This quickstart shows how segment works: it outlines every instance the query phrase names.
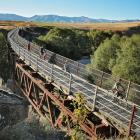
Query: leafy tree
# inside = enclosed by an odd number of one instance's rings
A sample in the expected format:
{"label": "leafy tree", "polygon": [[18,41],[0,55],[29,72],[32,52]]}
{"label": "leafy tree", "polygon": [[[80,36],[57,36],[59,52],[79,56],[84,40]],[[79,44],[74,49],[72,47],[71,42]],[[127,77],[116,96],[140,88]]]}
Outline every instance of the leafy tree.
{"label": "leafy tree", "polygon": [[88,35],[88,31],[76,30],[72,30],[75,32],[75,36],[74,40],[71,40],[75,42],[74,43],[78,48],[81,53],[81,54],[85,55],[89,55],[90,52],[91,54],[91,49],[89,36]]}
{"label": "leafy tree", "polygon": [[57,27],[50,29],[50,30],[46,35],[42,35],[38,37],[38,41],[36,38],[34,41],[40,44],[44,44],[40,42],[42,41],[44,42],[48,45],[42,45],[47,47],[46,48],[50,50],[65,56],[70,58],[76,60],[81,58],[81,56],[90,55],[92,51],[96,50],[96,49],[102,41],[103,42],[106,38],[110,38],[111,37],[113,33],[110,31],[106,31],[90,30],[92,31],[86,30],[74,29],[58,28]]}
{"label": "leafy tree", "polygon": [[[84,55],[87,54],[89,55],[90,52],[89,39],[87,35],[87,31],[83,31],[71,29],[67,29],[53,28],[44,36],[44,35],[39,37],[39,41],[40,40],[44,41],[54,47],[51,48],[52,52],[53,51],[60,54],[73,59],[77,59],[81,57],[83,53]],[[47,46],[46,46],[47,48],[49,47]]]}
{"label": "leafy tree", "polygon": [[8,60],[8,48],[6,40],[4,35],[1,31],[0,33],[0,75],[4,80],[5,81],[9,78],[10,72],[10,70]]}
{"label": "leafy tree", "polygon": [[121,45],[121,50],[118,54],[117,62],[115,66],[114,66],[112,71],[114,76],[118,76],[131,80],[135,82],[140,83],[140,76],[139,78],[140,72],[140,35],[134,35],[130,38],[122,38],[121,44],[122,46]]}
{"label": "leafy tree", "polygon": [[93,51],[95,51],[104,40],[111,37],[113,34],[113,32],[109,31],[94,30],[90,30],[88,34],[92,48]]}
{"label": "leafy tree", "polygon": [[94,54],[94,55],[91,56],[91,67],[93,67],[107,72],[111,72],[113,66],[115,65],[116,61],[117,53],[120,49],[119,43],[120,39],[121,38],[117,35],[115,35],[110,39],[112,40],[107,39],[98,47]]}

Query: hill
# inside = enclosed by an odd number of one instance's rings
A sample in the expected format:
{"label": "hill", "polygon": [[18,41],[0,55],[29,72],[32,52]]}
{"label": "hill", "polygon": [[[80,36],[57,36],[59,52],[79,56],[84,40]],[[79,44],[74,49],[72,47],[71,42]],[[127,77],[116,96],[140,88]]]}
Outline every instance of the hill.
{"label": "hill", "polygon": [[0,14],[0,20],[6,20],[10,21],[8,20],[13,21],[13,20],[16,21],[26,21],[28,19],[25,17],[14,14]]}
{"label": "hill", "polygon": [[109,22],[117,22],[114,20],[100,19],[94,19],[82,16],[80,17],[68,17],[64,16],[52,15],[36,15],[28,19],[31,21],[47,22],[58,22],[56,23],[60,22],[63,23],[61,22],[66,23],[90,23],[94,22],[94,23]]}
{"label": "hill", "polygon": [[51,22],[64,23],[110,23],[114,22],[112,23],[117,22],[131,22],[140,21],[140,20],[136,19],[136,20],[129,19],[131,20],[124,20],[120,21],[118,20],[102,19],[95,19],[87,17],[82,16],[80,17],[69,17],[65,16],[53,15],[35,15],[31,17],[26,17],[14,14],[0,14],[0,20],[17,21],[27,21],[42,22],[49,22],[53,23]]}

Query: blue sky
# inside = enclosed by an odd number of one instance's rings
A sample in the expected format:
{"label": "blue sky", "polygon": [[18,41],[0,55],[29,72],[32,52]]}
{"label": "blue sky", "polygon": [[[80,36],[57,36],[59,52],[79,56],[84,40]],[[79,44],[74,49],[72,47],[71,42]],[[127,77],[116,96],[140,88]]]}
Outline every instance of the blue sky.
{"label": "blue sky", "polygon": [[66,16],[85,16],[93,18],[115,19],[140,19],[140,0],[0,0],[0,13],[11,13],[18,14],[24,16],[42,15],[51,14],[56,14]]}

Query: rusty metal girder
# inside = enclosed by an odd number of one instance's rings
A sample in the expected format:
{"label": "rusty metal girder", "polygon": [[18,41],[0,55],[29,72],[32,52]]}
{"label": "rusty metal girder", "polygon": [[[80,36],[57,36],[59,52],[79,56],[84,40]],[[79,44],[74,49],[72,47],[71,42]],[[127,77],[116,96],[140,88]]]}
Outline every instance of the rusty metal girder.
{"label": "rusty metal girder", "polygon": [[[62,99],[50,92],[51,87],[50,89],[51,84],[46,84],[39,75],[32,70],[29,70],[30,68],[24,64],[17,61],[15,64],[15,81],[16,85],[17,85],[28,100],[30,103],[32,105],[39,115],[47,119],[52,126],[53,127],[61,127],[62,120],[61,120],[63,115],[68,118],[69,118],[73,121],[78,123],[80,127],[90,138],[95,139],[96,139],[96,126],[93,125],[95,124],[87,124],[86,122],[82,122],[78,121],[76,117],[73,115],[72,111],[65,107],[64,102]],[[54,104],[53,106],[57,107],[60,111],[59,115],[54,120],[53,110],[51,106],[53,104]],[[67,127],[68,132],[70,129],[70,125],[68,122]]]}

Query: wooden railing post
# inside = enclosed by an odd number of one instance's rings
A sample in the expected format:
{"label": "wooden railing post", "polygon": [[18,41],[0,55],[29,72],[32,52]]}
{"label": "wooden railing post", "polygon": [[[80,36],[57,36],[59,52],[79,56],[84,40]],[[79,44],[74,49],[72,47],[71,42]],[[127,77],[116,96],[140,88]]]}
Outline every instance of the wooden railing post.
{"label": "wooden railing post", "polygon": [[19,57],[20,55],[20,46],[19,48]]}
{"label": "wooden railing post", "polygon": [[29,65],[31,65],[31,56],[29,52],[28,51],[29,61]]}
{"label": "wooden railing post", "polygon": [[102,87],[103,80],[104,72],[102,72],[100,84],[100,87]]}
{"label": "wooden railing post", "polygon": [[129,92],[130,91],[131,81],[129,81],[126,93],[126,102],[128,100]]}
{"label": "wooden railing post", "polygon": [[24,62],[25,60],[25,48],[23,54],[24,58]]}
{"label": "wooden railing post", "polygon": [[38,71],[38,57],[35,58],[37,58],[36,61],[36,71]]}
{"label": "wooden railing post", "polygon": [[53,67],[54,67],[52,63],[51,68],[51,82],[53,78]]}
{"label": "wooden railing post", "polygon": [[134,104],[132,107],[131,115],[128,127],[128,136],[132,135],[131,134],[131,130],[133,122],[133,121],[135,114],[136,110],[136,106]]}
{"label": "wooden railing post", "polygon": [[69,95],[71,92],[71,88],[72,78],[72,74],[70,72],[69,84]]}
{"label": "wooden railing post", "polygon": [[63,66],[61,67],[64,67],[65,61],[66,61],[64,57],[63,58]]}
{"label": "wooden railing post", "polygon": [[78,77],[79,69],[79,62],[77,62],[77,75]]}
{"label": "wooden railing post", "polygon": [[96,99],[98,90],[98,86],[96,86],[95,91],[95,95],[93,99],[93,106],[92,111],[95,111],[96,103]]}

